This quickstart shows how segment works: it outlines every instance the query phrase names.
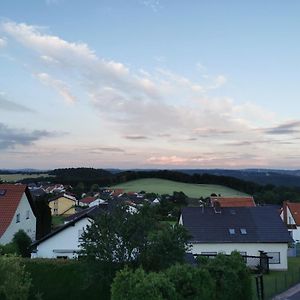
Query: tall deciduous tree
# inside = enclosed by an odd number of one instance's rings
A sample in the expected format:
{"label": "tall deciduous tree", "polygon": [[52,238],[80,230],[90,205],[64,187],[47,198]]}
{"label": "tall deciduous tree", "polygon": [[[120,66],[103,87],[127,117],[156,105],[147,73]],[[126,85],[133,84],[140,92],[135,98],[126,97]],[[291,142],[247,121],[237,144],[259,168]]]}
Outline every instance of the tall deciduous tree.
{"label": "tall deciduous tree", "polygon": [[119,206],[111,213],[104,213],[97,219],[89,225],[83,234],[81,243],[82,253],[86,258],[110,263],[126,264],[141,265],[147,270],[159,270],[164,269],[177,262],[182,262],[184,257],[188,236],[185,230],[182,226],[177,225],[173,227],[168,224],[162,226],[155,218],[152,207],[144,206],[135,213],[130,213],[127,206]]}

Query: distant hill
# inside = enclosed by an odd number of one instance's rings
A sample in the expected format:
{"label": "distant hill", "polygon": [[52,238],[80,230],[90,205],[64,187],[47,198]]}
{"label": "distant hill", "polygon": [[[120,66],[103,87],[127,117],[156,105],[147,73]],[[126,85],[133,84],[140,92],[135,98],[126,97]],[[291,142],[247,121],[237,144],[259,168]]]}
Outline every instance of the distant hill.
{"label": "distant hill", "polygon": [[227,176],[237,178],[243,180],[257,183],[261,185],[271,184],[277,186],[300,187],[300,170],[281,170],[259,169],[230,170],[222,169],[187,169],[183,170],[177,170],[189,175],[198,174],[209,174],[219,176]]}

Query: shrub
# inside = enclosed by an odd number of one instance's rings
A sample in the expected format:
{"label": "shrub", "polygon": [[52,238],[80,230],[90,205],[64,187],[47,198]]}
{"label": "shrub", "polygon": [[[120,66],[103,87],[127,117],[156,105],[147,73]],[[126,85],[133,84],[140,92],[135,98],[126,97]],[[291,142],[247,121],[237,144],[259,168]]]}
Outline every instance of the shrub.
{"label": "shrub", "polygon": [[23,230],[18,230],[20,231],[16,232],[13,238],[12,243],[16,245],[15,246],[17,250],[17,254],[21,255],[23,257],[30,257],[31,253],[30,252],[30,246],[32,242],[30,238]]}
{"label": "shrub", "polygon": [[170,281],[165,274],[161,273],[153,273],[146,274],[144,270],[140,268],[135,271],[130,270],[126,268],[117,273],[112,285],[112,300],[138,300],[145,299],[150,300],[175,299],[176,295],[174,285]]}
{"label": "shrub", "polygon": [[193,267],[189,265],[180,265],[178,264],[166,270],[166,275],[175,287],[176,291],[176,300],[195,300],[199,299],[204,300],[208,300],[215,299],[215,283],[207,270]]}
{"label": "shrub", "polygon": [[30,274],[26,272],[23,264],[21,258],[14,256],[2,255],[0,258],[0,299],[9,300],[27,300],[29,295],[29,291],[31,284]]}
{"label": "shrub", "polygon": [[218,254],[215,259],[201,260],[199,266],[203,269],[207,269],[216,283],[216,299],[229,300],[237,300],[241,299],[246,300],[250,300],[252,295],[251,294],[251,280],[250,273],[244,262],[242,256],[237,252],[232,252],[231,256],[227,256],[223,254]]}

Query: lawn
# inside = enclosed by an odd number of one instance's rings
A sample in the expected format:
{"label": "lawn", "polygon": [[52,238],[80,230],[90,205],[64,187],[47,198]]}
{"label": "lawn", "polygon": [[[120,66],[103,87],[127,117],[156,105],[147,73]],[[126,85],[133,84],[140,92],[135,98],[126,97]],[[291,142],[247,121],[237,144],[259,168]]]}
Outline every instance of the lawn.
{"label": "lawn", "polygon": [[204,197],[208,197],[213,193],[217,194],[221,194],[223,196],[245,196],[246,194],[224,186],[207,184],[195,184],[183,183],[169,180],[161,179],[152,178],[148,179],[141,179],[130,181],[110,187],[115,188],[123,189],[127,192],[141,192],[139,191],[151,192],[159,194],[171,194],[175,191],[180,191],[184,192],[187,196],[195,198]]}
{"label": "lawn", "polygon": [[64,224],[64,217],[62,216],[52,216],[52,223],[53,227],[56,227]]}
{"label": "lawn", "polygon": [[0,174],[0,179],[4,181],[5,182],[16,182],[25,179],[30,178],[47,177],[51,177],[52,175],[41,173],[38,173],[34,174]]}

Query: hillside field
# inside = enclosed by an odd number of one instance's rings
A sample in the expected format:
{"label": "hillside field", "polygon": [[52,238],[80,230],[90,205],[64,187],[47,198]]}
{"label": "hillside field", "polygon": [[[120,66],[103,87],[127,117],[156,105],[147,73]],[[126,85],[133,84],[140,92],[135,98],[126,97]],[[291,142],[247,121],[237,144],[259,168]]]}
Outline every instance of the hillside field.
{"label": "hillside field", "polygon": [[44,174],[45,173],[37,174],[21,174],[15,173],[17,174],[0,174],[0,179],[4,181],[5,182],[17,182],[17,181],[29,178],[47,177],[49,177],[52,175]]}
{"label": "hillside field", "polygon": [[159,194],[171,194],[175,191],[179,192],[180,191],[184,192],[188,196],[193,198],[206,197],[210,196],[212,193],[219,194],[223,196],[245,196],[246,194],[224,186],[207,184],[194,184],[184,183],[162,179],[149,178],[151,179],[140,179],[131,181],[113,186],[110,188],[118,188],[123,189],[127,192],[138,192],[142,191],[149,192],[153,192]]}

